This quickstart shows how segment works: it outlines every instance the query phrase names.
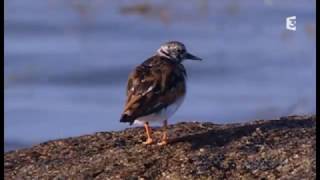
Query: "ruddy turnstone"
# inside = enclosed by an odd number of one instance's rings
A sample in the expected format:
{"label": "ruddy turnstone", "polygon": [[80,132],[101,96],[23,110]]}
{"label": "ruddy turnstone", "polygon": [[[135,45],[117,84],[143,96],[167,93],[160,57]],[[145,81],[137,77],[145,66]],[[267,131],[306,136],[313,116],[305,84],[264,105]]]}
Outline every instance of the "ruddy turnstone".
{"label": "ruddy turnstone", "polygon": [[167,119],[174,114],[184,100],[186,89],[186,71],[182,63],[185,59],[196,60],[202,60],[200,58],[188,53],[185,47],[181,42],[175,41],[171,41],[164,44],[158,49],[156,54],[145,61],[140,65],[135,68],[128,78],[127,89],[127,100],[121,117],[120,122],[127,122],[131,125],[135,122],[139,122],[144,124],[145,130],[147,135],[147,139],[143,144],[149,144],[153,143],[149,122],[153,122],[157,121],[163,122],[163,127],[164,129],[161,142],[158,145],[164,145],[168,143],[167,126]]}

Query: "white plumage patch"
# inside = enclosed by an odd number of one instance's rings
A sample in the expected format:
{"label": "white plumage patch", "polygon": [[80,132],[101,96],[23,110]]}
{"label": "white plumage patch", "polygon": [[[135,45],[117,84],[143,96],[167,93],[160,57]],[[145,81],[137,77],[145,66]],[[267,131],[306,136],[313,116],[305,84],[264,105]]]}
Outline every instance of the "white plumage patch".
{"label": "white plumage patch", "polygon": [[168,120],[177,110],[180,107],[184,100],[185,96],[183,96],[180,98],[172,104],[161,110],[159,111],[161,112],[151,114],[146,116],[140,117],[134,121],[134,124],[138,124],[140,125],[146,122],[153,123],[160,123],[164,121],[164,120]]}

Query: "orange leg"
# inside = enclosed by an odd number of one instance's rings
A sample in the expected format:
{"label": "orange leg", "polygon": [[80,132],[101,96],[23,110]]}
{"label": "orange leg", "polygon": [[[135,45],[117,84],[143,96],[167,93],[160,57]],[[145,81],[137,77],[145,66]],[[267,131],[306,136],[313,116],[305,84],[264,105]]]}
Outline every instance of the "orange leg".
{"label": "orange leg", "polygon": [[163,134],[161,142],[158,143],[158,145],[164,145],[168,144],[168,140],[167,129],[167,120],[165,120],[163,126]]}
{"label": "orange leg", "polygon": [[153,140],[152,141],[151,134],[152,132],[150,127],[149,126],[149,125],[147,121],[144,125],[146,132],[147,136],[147,140],[144,142],[142,143],[145,144],[152,144]]}

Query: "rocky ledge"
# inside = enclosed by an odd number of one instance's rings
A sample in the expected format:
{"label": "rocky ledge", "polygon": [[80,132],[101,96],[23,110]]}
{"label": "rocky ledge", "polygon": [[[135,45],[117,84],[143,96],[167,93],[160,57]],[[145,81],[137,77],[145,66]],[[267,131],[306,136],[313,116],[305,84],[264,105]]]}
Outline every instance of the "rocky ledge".
{"label": "rocky ledge", "polygon": [[[259,120],[246,123],[228,124],[218,124],[193,122],[181,123],[169,126],[169,131],[172,141],[168,146],[148,145],[141,144],[145,139],[144,128],[131,128],[118,132],[99,132],[94,134],[46,142],[27,149],[11,151],[4,154],[4,167],[5,179],[129,179],[217,179],[315,179],[316,173],[316,116],[289,116],[274,120]],[[160,132],[156,131],[153,136],[160,137]]]}

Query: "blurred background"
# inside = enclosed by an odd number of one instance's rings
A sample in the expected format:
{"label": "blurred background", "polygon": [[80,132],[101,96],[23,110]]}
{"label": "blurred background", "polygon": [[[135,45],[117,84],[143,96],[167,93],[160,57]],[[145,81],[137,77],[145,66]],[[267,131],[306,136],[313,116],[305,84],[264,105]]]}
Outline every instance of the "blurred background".
{"label": "blurred background", "polygon": [[[5,30],[4,90],[5,100],[5,151],[26,147],[49,140],[82,135],[102,131],[113,131],[128,128],[129,124],[119,124],[120,114],[124,105],[126,81],[129,73],[134,67],[153,55],[162,43],[171,40],[182,41],[190,52],[204,59],[202,62],[184,62],[189,75],[188,84],[188,93],[183,105],[171,119],[170,123],[185,121],[209,121],[215,123],[234,123],[297,114],[306,114],[315,113],[315,71],[316,57],[315,40],[316,36],[315,21],[315,0],[277,0],[193,0],[189,1],[179,0],[156,0],[119,0],[115,1],[105,0],[4,0]],[[286,31],[285,21],[288,16],[297,16],[297,31]]]}

